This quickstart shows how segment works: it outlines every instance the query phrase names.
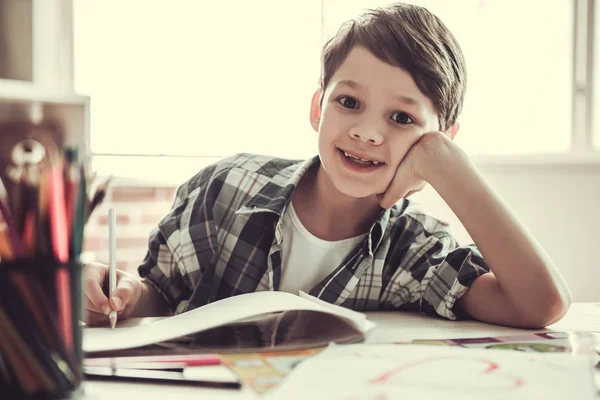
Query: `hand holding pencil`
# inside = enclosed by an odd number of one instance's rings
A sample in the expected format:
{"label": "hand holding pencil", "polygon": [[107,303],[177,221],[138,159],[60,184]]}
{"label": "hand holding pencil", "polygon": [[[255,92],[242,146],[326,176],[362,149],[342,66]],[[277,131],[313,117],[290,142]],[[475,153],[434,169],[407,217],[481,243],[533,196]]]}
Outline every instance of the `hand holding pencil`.
{"label": "hand holding pencil", "polygon": [[[112,207],[109,211],[109,266],[99,263],[88,263],[83,270],[83,278],[85,283],[84,312],[85,322],[90,325],[105,325],[108,321],[114,330],[117,319],[123,320],[133,315],[137,317],[144,316],[164,316],[172,314],[169,307],[162,296],[150,285],[139,278],[116,268],[116,217],[115,212]],[[142,303],[142,292],[144,294]]]}
{"label": "hand holding pencil", "polygon": [[[109,296],[113,297],[113,292],[115,291],[117,278],[116,273],[116,217],[114,208],[110,208],[109,211]],[[114,329],[117,321],[117,312],[114,307],[113,310],[109,314],[109,319],[112,330]],[[113,298],[113,303],[119,302],[116,298]],[[120,305],[114,304],[118,307]]]}
{"label": "hand holding pencil", "polygon": [[[85,284],[84,290],[85,294],[84,301],[84,318],[86,323],[90,325],[104,325],[108,322],[113,330],[118,319],[122,320],[128,318],[136,313],[141,314],[135,316],[168,315],[164,301],[160,295],[143,283],[142,279],[116,268],[116,216],[114,208],[109,208],[109,266],[99,263],[87,263],[83,270],[83,277]],[[144,300],[146,304],[141,304],[142,292],[144,292]]]}
{"label": "hand holding pencil", "polygon": [[87,324],[96,326],[110,324],[109,314],[116,310],[119,320],[124,320],[129,318],[133,314],[138,303],[141,297],[142,287],[142,283],[141,279],[122,270],[116,270],[116,288],[111,293],[109,290],[109,267],[105,264],[95,262],[86,264],[83,270],[84,288],[84,319]]}
{"label": "hand holding pencil", "polygon": [[108,213],[109,227],[109,266],[99,263],[89,263],[84,267],[83,274],[85,284],[84,315],[85,322],[91,325],[101,325],[109,322],[113,330],[118,319],[126,319],[131,315],[141,296],[142,288],[141,280],[123,271],[117,270],[116,265],[116,215],[114,209],[110,208]]}
{"label": "hand holding pencil", "polygon": [[[86,291],[87,299],[85,307],[87,323],[92,323],[106,319],[95,315],[100,311],[104,315],[108,314],[108,317],[111,328],[114,329],[118,318],[119,313],[123,314],[122,311],[126,311],[124,317],[128,316],[141,296],[141,282],[133,277],[121,272],[121,276],[120,285],[117,284],[118,278],[116,264],[116,216],[114,208],[110,208],[108,213],[109,231],[109,262],[108,271],[104,272],[101,264],[88,267],[87,273],[84,269],[84,274],[87,278],[92,277],[92,280],[87,279],[87,289]],[[104,286],[108,278],[108,297],[105,296],[99,286]],[[96,273],[90,272],[89,268],[96,268]],[[119,291],[116,290],[120,287]]]}

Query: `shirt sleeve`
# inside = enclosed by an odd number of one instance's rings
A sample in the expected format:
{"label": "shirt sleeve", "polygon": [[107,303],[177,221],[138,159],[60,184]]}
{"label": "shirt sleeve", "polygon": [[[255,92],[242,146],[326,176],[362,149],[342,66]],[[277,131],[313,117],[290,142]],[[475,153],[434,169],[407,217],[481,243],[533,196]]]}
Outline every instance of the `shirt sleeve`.
{"label": "shirt sleeve", "polygon": [[170,210],[153,230],[149,236],[148,249],[144,260],[138,268],[139,275],[152,285],[164,298],[168,303],[172,311],[177,314],[185,310],[201,271],[197,254],[198,241],[192,240],[190,233],[202,226],[209,223],[199,216],[206,214],[198,212],[206,206],[207,189],[210,185],[212,170],[207,168],[179,187]]}
{"label": "shirt sleeve", "polygon": [[441,237],[435,237],[440,245],[434,246],[428,258],[421,265],[415,266],[422,274],[424,271],[424,278],[421,284],[423,291],[420,303],[420,312],[427,314],[435,313],[451,320],[456,320],[457,316],[453,310],[456,301],[464,295],[476,278],[490,271],[489,267],[477,247],[473,244],[461,247],[452,236],[446,234]]}
{"label": "shirt sleeve", "polygon": [[463,296],[476,278],[490,271],[489,267],[477,247],[473,245],[460,246],[452,235],[444,230],[429,234],[421,233],[415,236],[404,252],[401,264],[395,273],[390,285],[389,307],[400,310],[418,311],[423,314],[432,315],[438,315],[451,320],[457,320],[457,315],[452,311],[457,299]]}

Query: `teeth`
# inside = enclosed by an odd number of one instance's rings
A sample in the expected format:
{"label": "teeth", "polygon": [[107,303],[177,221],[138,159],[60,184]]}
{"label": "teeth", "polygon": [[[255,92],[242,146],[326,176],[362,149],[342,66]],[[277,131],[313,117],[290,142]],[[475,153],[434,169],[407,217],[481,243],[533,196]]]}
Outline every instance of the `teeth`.
{"label": "teeth", "polygon": [[346,152],[345,151],[345,155],[348,157],[351,157],[355,159],[367,162],[371,160],[369,160],[360,158]]}
{"label": "teeth", "polygon": [[373,161],[365,159],[360,158],[346,152],[344,152],[344,154],[346,157],[350,157],[364,162],[370,162],[376,165],[380,164],[381,163],[377,161]]}

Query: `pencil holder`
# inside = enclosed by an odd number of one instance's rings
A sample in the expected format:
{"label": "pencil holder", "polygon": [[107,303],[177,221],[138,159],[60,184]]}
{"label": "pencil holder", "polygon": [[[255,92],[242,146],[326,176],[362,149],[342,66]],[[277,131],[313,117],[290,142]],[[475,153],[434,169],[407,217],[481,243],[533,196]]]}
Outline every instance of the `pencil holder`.
{"label": "pencil holder", "polygon": [[82,381],[82,353],[81,349],[82,333],[80,323],[82,316],[82,292],[81,263],[74,260],[62,264],[51,258],[38,258],[0,263],[0,398],[57,399],[68,398],[79,389]]}

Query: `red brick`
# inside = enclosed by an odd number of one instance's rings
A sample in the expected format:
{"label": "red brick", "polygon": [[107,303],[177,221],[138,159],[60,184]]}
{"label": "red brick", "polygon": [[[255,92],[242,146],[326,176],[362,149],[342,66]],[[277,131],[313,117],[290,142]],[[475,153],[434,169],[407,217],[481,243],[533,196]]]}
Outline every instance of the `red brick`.
{"label": "red brick", "polygon": [[97,251],[106,248],[107,244],[105,240],[98,237],[90,236],[88,236],[84,238],[84,245],[83,247],[85,251]]}
{"label": "red brick", "polygon": [[131,222],[130,216],[128,215],[117,215],[116,218],[116,224],[119,225],[129,225]]}
{"label": "red brick", "polygon": [[[116,215],[116,224],[119,225],[127,225],[131,223],[131,218],[127,215]],[[97,217],[97,224],[100,225],[108,225],[108,215],[101,215]]]}
{"label": "red brick", "polygon": [[142,237],[138,238],[117,238],[117,248],[146,248],[148,245],[148,238],[146,237],[140,238]]}
{"label": "red brick", "polygon": [[114,203],[123,202],[151,202],[155,201],[156,197],[156,189],[149,187],[119,187],[113,189],[112,194],[112,200]]}
{"label": "red brick", "polygon": [[176,188],[169,187],[165,187],[163,188],[156,188],[156,198],[157,200],[166,201],[171,201],[174,199]]}
{"label": "red brick", "polygon": [[164,214],[157,215],[147,214],[143,214],[141,218],[141,223],[144,224],[157,224],[161,221],[164,216]]}

